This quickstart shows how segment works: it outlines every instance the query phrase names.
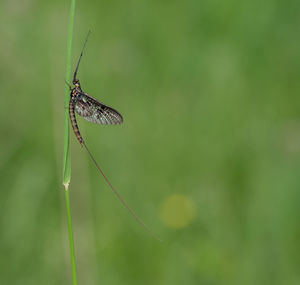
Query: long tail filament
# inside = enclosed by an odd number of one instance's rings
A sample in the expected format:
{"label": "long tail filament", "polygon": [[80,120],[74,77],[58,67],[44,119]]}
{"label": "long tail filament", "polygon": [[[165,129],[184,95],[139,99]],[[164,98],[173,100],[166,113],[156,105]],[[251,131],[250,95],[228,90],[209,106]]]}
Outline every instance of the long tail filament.
{"label": "long tail filament", "polygon": [[156,236],[150,229],[136,214],[129,206],[119,193],[114,187],[104,173],[99,165],[86,145],[84,141],[82,143],[83,147],[84,146],[97,168],[100,172],[114,193],[121,202],[128,210],[132,215],[144,228],[149,234],[159,241],[161,241],[161,239]]}

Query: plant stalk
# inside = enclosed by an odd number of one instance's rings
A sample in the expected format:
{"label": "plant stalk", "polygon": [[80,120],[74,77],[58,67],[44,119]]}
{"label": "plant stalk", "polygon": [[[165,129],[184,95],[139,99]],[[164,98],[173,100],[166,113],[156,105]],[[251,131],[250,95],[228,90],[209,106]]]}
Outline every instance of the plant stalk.
{"label": "plant stalk", "polygon": [[[69,86],[65,83],[65,97],[64,104],[65,108],[64,119],[64,141],[63,164],[63,184],[65,188],[65,196],[67,215],[68,228],[69,238],[69,243],[71,260],[73,281],[73,285],[78,285],[77,276],[76,263],[74,242],[72,226],[71,210],[70,205],[69,191],[69,187],[71,176],[71,169],[70,146],[70,136],[69,113],[68,109],[70,97],[69,92],[70,94]],[[70,14],[68,35],[67,46],[66,74],[65,78],[69,83],[71,79],[71,70],[72,48],[73,34],[74,26],[75,12],[75,8],[76,0],[71,0]]]}
{"label": "plant stalk", "polygon": [[78,285],[77,278],[76,262],[75,255],[74,241],[73,234],[72,225],[71,210],[70,205],[69,192],[68,187],[65,191],[65,196],[67,212],[68,224],[69,239],[70,251],[72,268],[73,284],[74,285]]}

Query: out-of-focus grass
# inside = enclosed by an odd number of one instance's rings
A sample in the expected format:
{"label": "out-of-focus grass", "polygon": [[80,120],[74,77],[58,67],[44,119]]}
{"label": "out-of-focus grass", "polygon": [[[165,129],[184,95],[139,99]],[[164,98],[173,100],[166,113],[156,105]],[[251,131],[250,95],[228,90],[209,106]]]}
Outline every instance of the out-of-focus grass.
{"label": "out-of-focus grass", "polygon": [[[159,243],[149,237],[115,199],[73,136],[72,141],[73,164],[72,201],[74,216],[79,283],[92,284],[249,284],[298,284],[300,280],[298,251],[300,127],[299,114],[299,76],[300,66],[297,4],[283,2],[193,1],[164,2],[113,1],[78,4],[73,63],[78,59],[82,43],[89,28],[92,32],[79,72],[82,86],[86,92],[119,110],[124,116],[124,126],[102,127],[79,121],[84,137],[110,179],[137,213],[165,242]],[[45,279],[50,284],[71,283],[65,270],[69,268],[65,219],[63,208],[63,191],[58,191],[61,179],[62,136],[65,47],[69,3],[27,1],[23,2],[8,1],[0,4],[1,58],[0,64],[2,104],[0,115],[1,144],[0,155],[0,223],[1,227],[0,244],[1,251],[0,284],[43,284]],[[185,200],[177,207],[165,208],[173,194],[192,202],[194,210],[193,219],[182,228],[175,227],[165,218],[188,213]]]}

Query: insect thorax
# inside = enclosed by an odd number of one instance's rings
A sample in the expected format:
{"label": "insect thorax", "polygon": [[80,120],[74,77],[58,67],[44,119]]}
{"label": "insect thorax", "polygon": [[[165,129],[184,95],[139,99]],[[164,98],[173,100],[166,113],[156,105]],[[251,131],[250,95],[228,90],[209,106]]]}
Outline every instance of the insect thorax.
{"label": "insect thorax", "polygon": [[76,100],[78,96],[79,96],[82,91],[80,86],[79,83],[76,83],[75,86],[71,91],[71,98],[72,100]]}

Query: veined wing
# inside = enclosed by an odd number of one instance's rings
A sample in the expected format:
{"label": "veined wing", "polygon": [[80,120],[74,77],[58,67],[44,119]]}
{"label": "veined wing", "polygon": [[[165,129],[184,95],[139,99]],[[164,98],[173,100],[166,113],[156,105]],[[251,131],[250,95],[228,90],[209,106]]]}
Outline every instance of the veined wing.
{"label": "veined wing", "polygon": [[102,103],[85,93],[81,93],[77,95],[75,106],[75,111],[81,116],[85,119],[93,123],[106,125],[111,124],[121,124],[123,121],[122,115],[116,110]]}

